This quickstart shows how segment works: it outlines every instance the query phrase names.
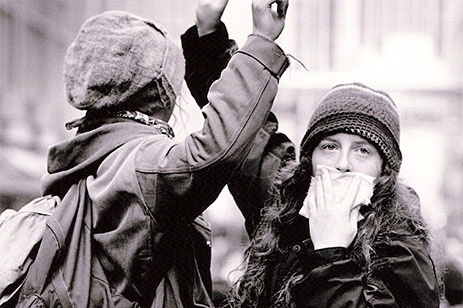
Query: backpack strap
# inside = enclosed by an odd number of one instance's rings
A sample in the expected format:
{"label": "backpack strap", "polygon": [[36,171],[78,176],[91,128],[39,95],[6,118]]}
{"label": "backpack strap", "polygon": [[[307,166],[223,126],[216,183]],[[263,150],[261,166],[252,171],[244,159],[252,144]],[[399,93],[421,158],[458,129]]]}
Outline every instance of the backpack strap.
{"label": "backpack strap", "polygon": [[[60,205],[56,207],[52,215],[46,219],[46,227],[37,256],[28,273],[23,287],[20,294],[18,307],[30,307],[28,304],[32,299],[47,302],[49,294],[54,293],[58,296],[60,302],[63,307],[73,307],[72,303],[63,280],[63,274],[61,268],[66,261],[66,255],[70,248],[67,243],[72,237],[74,232],[79,232],[79,230],[75,230],[76,226],[80,228],[80,222],[82,222],[85,214],[85,202],[87,202],[88,196],[86,188],[86,179],[82,179],[77,183],[72,185],[62,200]],[[50,283],[54,292],[45,292],[46,290],[50,291]]]}

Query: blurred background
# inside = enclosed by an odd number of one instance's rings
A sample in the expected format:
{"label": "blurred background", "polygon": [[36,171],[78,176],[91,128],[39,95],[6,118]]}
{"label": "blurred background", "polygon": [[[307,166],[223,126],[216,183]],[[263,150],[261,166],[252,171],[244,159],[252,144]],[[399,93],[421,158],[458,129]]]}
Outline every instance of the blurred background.
{"label": "blurred background", "polygon": [[[282,79],[274,110],[280,122],[280,129],[298,144],[302,137],[314,107],[328,89],[339,83],[357,81],[389,93],[398,105],[402,127],[401,145],[404,158],[400,176],[419,193],[421,198],[423,214],[435,233],[435,237],[442,250],[438,262],[462,269],[463,238],[463,0],[291,0],[285,30],[277,42],[293,57],[291,66]],[[126,10],[161,23],[180,44],[179,36],[194,23],[195,0],[0,0],[0,210],[20,207],[40,194],[40,177],[46,170],[46,155],[48,146],[74,134],[65,130],[64,123],[84,115],[66,103],[62,67],[65,51],[86,19],[105,10]],[[236,278],[232,271],[240,264],[242,252],[247,242],[242,219],[226,189],[205,213],[213,228],[213,277],[216,290],[221,290]],[[231,35],[241,46],[252,29],[250,0],[231,0],[223,18]],[[178,139],[201,127],[203,118],[185,86],[183,94],[172,123]],[[461,299],[461,276],[451,279],[457,301]]]}

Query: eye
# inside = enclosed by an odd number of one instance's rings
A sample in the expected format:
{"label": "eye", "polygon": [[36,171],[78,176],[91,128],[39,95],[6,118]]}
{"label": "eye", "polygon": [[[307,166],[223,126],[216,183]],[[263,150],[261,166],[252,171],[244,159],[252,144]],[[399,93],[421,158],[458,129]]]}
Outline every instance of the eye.
{"label": "eye", "polygon": [[370,149],[367,147],[358,147],[356,150],[359,154],[364,155],[370,155],[372,153],[371,149]]}
{"label": "eye", "polygon": [[325,143],[321,145],[321,148],[326,151],[333,151],[337,149],[337,145],[333,143]]}

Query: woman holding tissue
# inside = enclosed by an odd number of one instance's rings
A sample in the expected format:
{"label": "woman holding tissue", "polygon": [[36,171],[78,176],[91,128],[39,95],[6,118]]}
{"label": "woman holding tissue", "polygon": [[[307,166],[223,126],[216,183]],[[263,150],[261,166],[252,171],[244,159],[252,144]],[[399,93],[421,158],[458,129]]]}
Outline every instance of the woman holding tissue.
{"label": "woman holding tissue", "polygon": [[272,200],[264,210],[250,246],[246,252],[246,270],[236,284],[230,298],[230,306],[235,307],[439,307],[439,285],[433,262],[430,257],[430,235],[420,212],[419,198],[412,189],[400,183],[398,177],[402,159],[399,143],[399,116],[394,101],[385,93],[374,90],[361,84],[343,84],[331,89],[315,110],[301,144],[300,163],[292,163],[280,172]]}

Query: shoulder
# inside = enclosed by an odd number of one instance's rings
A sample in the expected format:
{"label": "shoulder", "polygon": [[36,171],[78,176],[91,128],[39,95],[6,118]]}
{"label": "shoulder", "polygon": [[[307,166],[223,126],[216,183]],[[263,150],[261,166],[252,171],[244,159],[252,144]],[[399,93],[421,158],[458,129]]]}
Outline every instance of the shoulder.
{"label": "shoulder", "polygon": [[388,233],[379,234],[376,241],[373,246],[372,262],[380,267],[385,263],[389,267],[402,264],[417,264],[417,263],[430,265],[430,267],[434,267],[431,258],[428,243],[424,240],[417,236],[397,234],[397,233],[390,232]]}

